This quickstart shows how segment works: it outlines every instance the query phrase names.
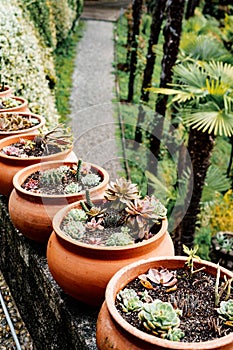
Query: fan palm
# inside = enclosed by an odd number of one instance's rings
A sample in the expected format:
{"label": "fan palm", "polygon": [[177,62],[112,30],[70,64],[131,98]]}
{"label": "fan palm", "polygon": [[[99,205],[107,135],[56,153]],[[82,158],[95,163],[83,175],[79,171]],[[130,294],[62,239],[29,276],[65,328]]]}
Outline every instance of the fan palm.
{"label": "fan palm", "polygon": [[196,219],[200,209],[200,201],[206,175],[210,162],[210,158],[216,136],[218,135],[231,137],[233,134],[233,66],[225,63],[212,61],[214,62],[204,62],[181,64],[174,68],[175,84],[170,84],[171,88],[157,88],[151,89],[157,93],[171,95],[170,105],[175,103],[178,115],[182,117],[183,123],[190,128],[189,133],[188,149],[193,168],[193,189],[190,187],[186,197],[186,201],[190,200],[190,204],[186,213],[182,221],[176,229],[177,247],[177,252],[180,253],[180,246],[185,245],[192,246],[194,236]]}

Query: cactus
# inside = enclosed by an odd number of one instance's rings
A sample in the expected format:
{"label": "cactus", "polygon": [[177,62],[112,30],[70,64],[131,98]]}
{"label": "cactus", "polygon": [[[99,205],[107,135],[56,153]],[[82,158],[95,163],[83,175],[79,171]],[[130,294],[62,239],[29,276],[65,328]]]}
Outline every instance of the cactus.
{"label": "cactus", "polygon": [[143,303],[140,299],[135,290],[126,288],[123,290],[119,291],[117,295],[117,299],[119,300],[122,310],[127,313],[130,312],[137,311],[141,310]]}
{"label": "cactus", "polygon": [[66,173],[69,169],[69,167],[65,166],[61,166],[61,167],[53,169],[46,170],[41,172],[40,177],[40,183],[42,186],[46,185],[50,185],[55,186],[61,184],[64,179],[65,179],[66,175]]}
{"label": "cactus", "polygon": [[221,301],[220,306],[217,310],[218,313],[220,318],[223,320],[224,324],[228,326],[233,327],[233,299],[229,299],[228,301]]}
{"label": "cactus", "polygon": [[77,168],[76,177],[77,182],[80,182],[81,176],[81,171],[82,161],[83,160],[79,159],[77,164]]}
{"label": "cactus", "polygon": [[[178,315],[178,312],[180,315],[180,310],[174,310],[172,306],[169,302],[163,302],[159,299],[155,299],[152,303],[144,303],[141,310],[138,315],[139,318],[145,328],[150,332],[157,336],[165,338],[171,333],[171,330],[177,330],[179,326],[180,322]],[[180,337],[184,337],[184,332],[178,331],[176,333],[176,338],[180,333]]]}

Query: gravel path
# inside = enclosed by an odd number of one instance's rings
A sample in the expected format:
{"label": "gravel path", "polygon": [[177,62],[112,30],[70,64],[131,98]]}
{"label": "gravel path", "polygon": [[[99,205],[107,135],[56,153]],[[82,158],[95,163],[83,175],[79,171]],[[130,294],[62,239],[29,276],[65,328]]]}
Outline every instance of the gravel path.
{"label": "gravel path", "polygon": [[118,177],[120,173],[124,175],[120,161],[122,157],[121,151],[117,148],[116,143],[115,134],[118,127],[117,112],[117,105],[112,102],[114,98],[114,78],[112,64],[114,59],[113,26],[112,22],[89,20],[85,22],[85,29],[84,34],[78,45],[77,52],[76,67],[73,76],[73,88],[70,100],[71,104],[71,113],[72,127],[75,138],[75,146],[74,150],[78,157],[86,161],[94,163],[105,168],[109,173],[110,179],[114,180]]}

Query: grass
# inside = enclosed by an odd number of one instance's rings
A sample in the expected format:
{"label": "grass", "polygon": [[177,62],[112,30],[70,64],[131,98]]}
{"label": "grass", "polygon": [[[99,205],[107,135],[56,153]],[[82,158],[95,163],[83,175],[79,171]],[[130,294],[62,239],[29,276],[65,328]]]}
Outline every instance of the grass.
{"label": "grass", "polygon": [[77,44],[83,36],[83,32],[85,28],[85,23],[80,20],[75,30],[60,47],[56,50],[55,55],[55,62],[57,78],[56,87],[55,89],[56,105],[58,112],[61,117],[59,122],[67,124],[69,120],[68,116],[70,112],[70,106],[69,102],[72,86],[72,77],[75,66],[75,61]]}

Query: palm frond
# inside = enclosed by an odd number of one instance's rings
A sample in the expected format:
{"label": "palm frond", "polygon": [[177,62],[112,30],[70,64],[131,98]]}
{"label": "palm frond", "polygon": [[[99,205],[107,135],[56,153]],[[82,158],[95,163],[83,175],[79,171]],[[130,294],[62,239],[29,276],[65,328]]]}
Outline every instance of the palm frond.
{"label": "palm frond", "polygon": [[186,114],[184,114],[183,119],[185,124],[193,128],[197,128],[203,132],[214,133],[214,135],[220,135],[220,136],[224,135],[229,137],[233,135],[233,113],[229,114],[224,113],[224,111],[219,110],[211,111],[201,111],[193,112]]}
{"label": "palm frond", "polygon": [[210,61],[212,62],[207,62],[203,63],[203,66],[208,76],[212,77],[213,79],[220,80],[223,84],[229,88],[233,88],[233,66],[230,64],[224,63],[220,61]]}
{"label": "palm frond", "polygon": [[230,180],[221,171],[218,167],[214,165],[210,165],[207,174],[205,181],[205,183],[202,194],[202,198],[201,200],[202,204],[214,201],[215,196],[216,192],[222,192],[226,191],[230,188],[231,184]]}

